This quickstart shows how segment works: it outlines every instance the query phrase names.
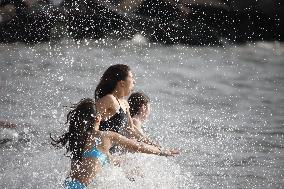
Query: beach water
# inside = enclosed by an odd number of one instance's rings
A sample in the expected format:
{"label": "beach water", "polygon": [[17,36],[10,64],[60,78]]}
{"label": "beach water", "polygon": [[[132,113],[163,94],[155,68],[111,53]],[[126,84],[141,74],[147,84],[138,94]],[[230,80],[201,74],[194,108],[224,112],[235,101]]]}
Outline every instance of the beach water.
{"label": "beach water", "polygon": [[[108,167],[97,179],[98,188],[215,188],[284,188],[284,44],[277,42],[259,42],[240,45],[229,45],[225,47],[195,47],[178,45],[166,46],[144,42],[136,44],[132,41],[115,41],[110,39],[74,41],[65,39],[57,43],[48,43],[29,45],[19,43],[13,44],[0,44],[0,119],[12,122],[18,125],[15,131],[0,129],[0,188],[61,188],[69,168],[69,158],[64,156],[65,149],[57,149],[50,145],[50,133],[54,136],[58,136],[66,130],[65,118],[70,106],[85,97],[92,97],[96,86],[101,76],[108,66],[121,63],[129,65],[134,73],[136,81],[135,90],[142,90],[150,96],[152,113],[150,119],[145,125],[146,133],[163,145],[170,148],[178,148],[181,152],[180,156],[168,158],[141,154],[130,154],[125,156],[128,160],[123,167]],[[144,176],[135,176],[135,181],[131,182],[124,174],[134,167]]]}

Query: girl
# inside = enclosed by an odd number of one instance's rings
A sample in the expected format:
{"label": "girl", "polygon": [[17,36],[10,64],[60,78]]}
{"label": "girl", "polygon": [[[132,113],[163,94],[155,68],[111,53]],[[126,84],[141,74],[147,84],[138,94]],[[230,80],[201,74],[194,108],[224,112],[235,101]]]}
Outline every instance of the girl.
{"label": "girl", "polygon": [[101,118],[100,114],[96,114],[94,100],[88,98],[80,101],[67,115],[67,123],[69,124],[69,128],[68,132],[64,134],[57,140],[52,139],[52,144],[56,146],[66,146],[71,158],[71,170],[64,184],[66,189],[85,189],[90,183],[94,182],[97,175],[101,170],[104,165],[111,163],[112,158],[108,150],[115,144],[125,148],[129,151],[136,152],[159,155],[162,156],[173,156],[179,153],[175,150],[162,150],[157,147],[130,139],[128,139],[118,133],[110,131],[100,131],[99,129]]}
{"label": "girl", "polygon": [[150,113],[150,99],[145,93],[141,92],[133,92],[128,99],[128,102],[130,107],[129,111],[132,118],[133,123],[139,132],[143,134],[144,133],[141,127],[141,126],[144,122],[148,120]]}
{"label": "girl", "polygon": [[129,107],[130,105],[129,111],[132,118],[133,124],[136,130],[139,134],[145,143],[157,146],[157,147],[161,147],[160,145],[150,140],[144,133],[142,129],[142,124],[148,120],[150,113],[150,99],[145,93],[141,92],[133,92],[128,99]]}

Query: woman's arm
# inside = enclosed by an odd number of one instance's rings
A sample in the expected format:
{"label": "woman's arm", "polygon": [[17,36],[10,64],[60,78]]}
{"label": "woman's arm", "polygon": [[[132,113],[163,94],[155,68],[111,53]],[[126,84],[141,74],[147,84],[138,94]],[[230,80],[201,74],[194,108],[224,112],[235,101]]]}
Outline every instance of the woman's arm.
{"label": "woman's arm", "polygon": [[[158,147],[162,147],[158,144],[157,144],[147,137],[144,133],[140,132],[140,131],[133,123],[133,126],[131,126],[127,127],[127,130],[129,138],[136,139],[138,141],[143,142],[147,144],[156,146]],[[132,120],[131,116],[129,119],[130,120]]]}
{"label": "woman's arm", "polygon": [[99,113],[101,116],[102,120],[105,120],[109,118],[115,114],[117,108],[115,104],[114,97],[111,95],[107,95],[97,100],[95,105],[97,113]]}
{"label": "woman's arm", "polygon": [[[126,113],[128,120],[128,124],[127,131],[129,135],[129,138],[132,138],[145,143],[148,144],[153,145],[154,143],[147,137],[142,133],[139,130],[135,125],[129,111],[129,103],[125,100],[124,99],[124,103],[126,107]],[[158,146],[160,145],[155,145]]]}
{"label": "woman's arm", "polygon": [[136,140],[130,139],[129,139],[119,134],[114,132],[110,132],[110,135],[112,143],[114,143],[132,152],[138,152],[142,153],[153,154],[163,156],[173,156],[178,154],[180,153],[176,150],[163,150],[155,146],[146,144],[142,142],[137,142]]}

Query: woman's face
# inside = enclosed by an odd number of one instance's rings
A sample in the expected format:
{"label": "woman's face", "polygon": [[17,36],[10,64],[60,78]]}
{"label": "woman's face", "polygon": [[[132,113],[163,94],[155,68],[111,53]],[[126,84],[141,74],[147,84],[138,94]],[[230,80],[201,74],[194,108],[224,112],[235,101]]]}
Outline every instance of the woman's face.
{"label": "woman's face", "polygon": [[130,95],[130,94],[133,90],[134,89],[135,81],[133,74],[130,70],[128,74],[128,75],[124,81],[124,87],[126,95],[126,96]]}

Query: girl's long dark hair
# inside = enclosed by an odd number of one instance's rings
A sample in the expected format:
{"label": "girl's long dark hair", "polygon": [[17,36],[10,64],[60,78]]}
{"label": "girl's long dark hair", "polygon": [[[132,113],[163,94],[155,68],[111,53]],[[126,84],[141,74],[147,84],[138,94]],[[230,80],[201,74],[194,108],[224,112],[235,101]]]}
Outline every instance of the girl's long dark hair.
{"label": "girl's long dark hair", "polygon": [[109,67],[104,73],[100,80],[100,81],[95,90],[95,98],[96,100],[108,94],[112,93],[116,86],[119,81],[127,79],[126,78],[130,70],[129,66],[122,64],[117,64]]}
{"label": "girl's long dark hair", "polygon": [[95,104],[94,100],[90,98],[85,98],[87,99],[82,99],[79,103],[72,107],[75,108],[67,114],[67,119],[66,124],[69,124],[69,128],[67,132],[60,137],[60,138],[56,140],[51,137],[52,141],[51,144],[57,147],[61,147],[66,146],[67,152],[65,153],[71,153],[71,159],[76,160],[81,160],[83,151],[85,146],[87,137],[89,132],[92,128],[95,120]]}

